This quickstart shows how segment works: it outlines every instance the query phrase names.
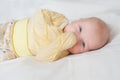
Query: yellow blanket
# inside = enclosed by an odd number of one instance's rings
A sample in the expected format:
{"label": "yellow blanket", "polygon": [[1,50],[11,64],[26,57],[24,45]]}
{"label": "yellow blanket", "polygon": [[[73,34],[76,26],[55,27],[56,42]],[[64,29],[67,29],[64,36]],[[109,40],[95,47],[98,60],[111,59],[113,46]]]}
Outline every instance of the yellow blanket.
{"label": "yellow blanket", "polygon": [[76,39],[73,33],[67,32],[68,33],[63,33],[63,29],[65,25],[66,25],[68,21],[66,17],[63,15],[59,13],[53,11],[45,10],[47,9],[43,9],[35,13],[32,17],[33,18],[28,19],[24,19],[20,21],[17,21],[14,26],[13,33],[13,48],[16,53],[19,57],[31,55],[35,55],[38,60],[43,61],[53,61],[61,58],[68,55],[70,53],[66,50],[71,47],[76,43]]}

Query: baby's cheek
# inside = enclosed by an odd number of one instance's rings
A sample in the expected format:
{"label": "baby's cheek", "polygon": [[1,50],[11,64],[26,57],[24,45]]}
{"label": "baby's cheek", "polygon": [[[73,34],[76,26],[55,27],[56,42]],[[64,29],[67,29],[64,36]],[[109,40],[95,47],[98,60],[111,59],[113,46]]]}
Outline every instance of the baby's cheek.
{"label": "baby's cheek", "polygon": [[81,52],[80,46],[74,45],[76,46],[71,47],[73,48],[67,49],[73,54],[77,54]]}

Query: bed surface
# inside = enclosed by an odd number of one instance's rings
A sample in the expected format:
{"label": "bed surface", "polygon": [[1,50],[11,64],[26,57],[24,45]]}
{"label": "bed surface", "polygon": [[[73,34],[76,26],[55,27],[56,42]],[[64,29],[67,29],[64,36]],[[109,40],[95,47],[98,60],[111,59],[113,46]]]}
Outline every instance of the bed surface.
{"label": "bed surface", "polygon": [[42,63],[35,60],[34,57],[25,57],[12,60],[3,62],[4,63],[0,63],[0,80],[120,80],[120,1],[118,0],[99,0],[101,1],[95,0],[88,1],[86,0],[36,0],[1,0],[0,5],[0,21],[1,23],[6,21],[9,19],[23,19],[21,18],[29,17],[37,10],[44,8],[56,11],[62,13],[67,16],[70,21],[80,18],[90,17],[93,16],[98,17],[105,21],[109,26],[111,31],[111,37],[109,43],[101,49],[89,52],[87,52],[83,54],[75,55],[71,55],[57,61],[48,63]]}

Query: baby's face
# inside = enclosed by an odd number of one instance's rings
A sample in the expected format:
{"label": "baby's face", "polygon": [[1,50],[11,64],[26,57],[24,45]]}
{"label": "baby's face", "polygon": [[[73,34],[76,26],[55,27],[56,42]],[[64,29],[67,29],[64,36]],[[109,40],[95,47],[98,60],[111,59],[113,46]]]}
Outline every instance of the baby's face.
{"label": "baby's face", "polygon": [[104,26],[98,22],[94,21],[96,20],[86,19],[79,19],[81,20],[74,21],[66,26],[64,30],[64,32],[73,32],[75,34],[76,38],[77,41],[75,45],[69,49],[68,49],[71,53],[75,54],[88,51],[97,49],[101,47],[106,43],[108,39],[106,35],[103,35],[108,32],[104,30],[105,29],[101,27]]}

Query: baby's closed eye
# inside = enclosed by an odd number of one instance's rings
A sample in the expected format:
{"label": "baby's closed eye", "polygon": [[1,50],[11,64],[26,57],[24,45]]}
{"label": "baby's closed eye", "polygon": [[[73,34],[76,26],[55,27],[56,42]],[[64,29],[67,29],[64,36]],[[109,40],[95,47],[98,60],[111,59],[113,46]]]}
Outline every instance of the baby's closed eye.
{"label": "baby's closed eye", "polygon": [[85,49],[85,42],[83,40],[82,45]]}
{"label": "baby's closed eye", "polygon": [[79,31],[82,32],[82,29],[80,25],[79,27]]}

